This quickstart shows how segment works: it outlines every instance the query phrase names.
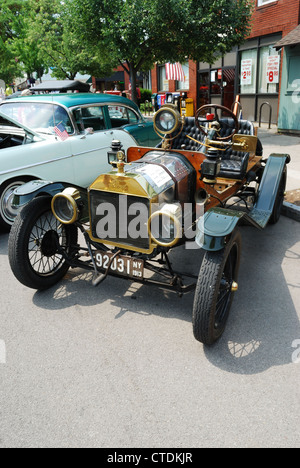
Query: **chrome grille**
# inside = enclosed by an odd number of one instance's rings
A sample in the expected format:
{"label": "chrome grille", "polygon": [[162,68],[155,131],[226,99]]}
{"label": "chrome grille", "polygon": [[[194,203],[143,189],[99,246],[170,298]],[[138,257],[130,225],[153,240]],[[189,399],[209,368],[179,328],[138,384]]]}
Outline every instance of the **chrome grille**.
{"label": "chrome grille", "polygon": [[150,246],[150,240],[147,228],[147,224],[150,214],[150,203],[149,199],[135,196],[99,191],[95,190],[91,190],[89,194],[90,200],[90,207],[91,229],[93,238],[124,246],[128,246],[131,250],[135,248],[145,250],[149,250]]}

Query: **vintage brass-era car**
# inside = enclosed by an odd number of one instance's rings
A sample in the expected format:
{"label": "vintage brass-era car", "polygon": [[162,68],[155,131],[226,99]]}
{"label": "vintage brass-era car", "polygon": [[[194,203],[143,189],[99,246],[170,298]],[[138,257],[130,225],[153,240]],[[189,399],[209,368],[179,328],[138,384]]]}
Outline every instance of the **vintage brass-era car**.
{"label": "vintage brass-era car", "polygon": [[[209,105],[201,107],[194,118],[181,118],[175,106],[165,105],[154,116],[154,126],[162,141],[158,148],[132,147],[126,153],[122,150],[122,142],[114,141],[108,155],[112,170],[99,176],[87,190],[75,186],[37,181],[15,190],[14,204],[24,206],[13,225],[9,240],[9,258],[12,270],[18,280],[29,288],[40,289],[49,288],[63,278],[69,268],[81,267],[94,272],[93,285],[98,285],[110,275],[174,291],[181,296],[185,293],[195,291],[192,319],[195,339],[207,344],[213,344],[223,333],[237,285],[241,246],[241,239],[238,226],[245,223],[260,229],[278,221],[284,197],[289,156],[285,154],[273,154],[263,160],[261,145],[251,122],[238,119],[235,113],[221,106]],[[199,276],[174,271],[169,256],[170,249],[184,244],[194,255],[195,249],[201,248],[205,250]]]}

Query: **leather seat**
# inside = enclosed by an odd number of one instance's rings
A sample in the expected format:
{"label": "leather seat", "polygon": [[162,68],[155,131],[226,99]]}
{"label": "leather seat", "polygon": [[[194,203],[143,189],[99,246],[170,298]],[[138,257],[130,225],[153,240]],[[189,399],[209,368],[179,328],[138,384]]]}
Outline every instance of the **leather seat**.
{"label": "leather seat", "polygon": [[182,149],[182,144],[186,147],[183,149],[190,151],[199,151],[202,146],[188,138],[187,135],[201,142],[204,142],[205,138],[204,134],[196,127],[195,122],[195,117],[186,117],[185,120],[182,132],[178,137],[173,140],[172,145],[172,149]]}
{"label": "leather seat", "polygon": [[[219,176],[226,178],[241,179],[245,176],[247,169],[249,157],[249,153],[233,151],[230,147],[228,150],[222,153],[221,170]],[[184,149],[191,151],[203,151],[201,145],[189,139],[187,135],[201,142],[204,142],[205,138],[204,134],[195,126],[195,117],[187,117],[185,120],[182,132],[172,143],[172,149],[182,149],[182,145],[186,145]],[[223,138],[229,136],[233,131],[235,127],[233,118],[220,118],[221,127],[220,136]],[[240,127],[238,133],[239,134],[250,135],[254,135],[254,126],[250,121],[244,120],[239,120]]]}
{"label": "leather seat", "polygon": [[[237,179],[242,179],[246,174],[248,165],[249,157],[249,153],[238,151],[234,151],[230,148],[222,154],[221,169],[219,176],[221,177]],[[249,121],[245,120],[239,120],[240,127],[238,133],[238,134],[249,135],[254,135],[254,128],[253,124]],[[230,118],[221,120],[225,120],[223,130],[226,136],[231,134],[234,127],[234,123],[233,119]]]}

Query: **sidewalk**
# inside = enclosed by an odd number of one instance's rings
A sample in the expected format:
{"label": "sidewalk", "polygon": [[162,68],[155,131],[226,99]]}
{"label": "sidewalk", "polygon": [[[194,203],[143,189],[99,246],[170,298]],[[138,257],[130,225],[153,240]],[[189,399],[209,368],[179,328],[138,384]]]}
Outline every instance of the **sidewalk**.
{"label": "sidewalk", "polygon": [[[268,157],[271,153],[277,153],[290,154],[291,160],[287,167],[287,180],[286,195],[283,210],[283,214],[300,222],[300,136],[291,136],[277,133],[277,126],[273,125],[271,129],[268,129],[268,124],[262,124],[262,128],[258,128],[258,136],[262,142],[264,153],[263,152],[264,157]],[[259,126],[256,123],[255,126]]]}
{"label": "sidewalk", "polygon": [[268,157],[272,153],[286,153],[290,155],[291,161],[288,166],[288,172],[287,191],[300,189],[300,136],[294,136],[279,134],[277,132],[277,128],[275,125],[269,130],[267,125],[262,124],[262,128],[258,128],[258,136],[262,143],[264,151],[264,157]]}

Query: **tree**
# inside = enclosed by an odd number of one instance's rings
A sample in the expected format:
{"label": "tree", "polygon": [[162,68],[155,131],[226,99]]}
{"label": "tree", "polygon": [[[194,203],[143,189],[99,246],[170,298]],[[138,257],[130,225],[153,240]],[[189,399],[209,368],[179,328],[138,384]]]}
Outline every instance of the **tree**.
{"label": "tree", "polygon": [[18,60],[11,49],[11,46],[17,33],[14,26],[15,20],[17,18],[22,7],[22,1],[5,0],[1,0],[0,7],[0,78],[9,83],[13,82],[14,77],[21,73],[21,68]]}
{"label": "tree", "polygon": [[28,34],[31,15],[33,14],[28,0],[2,0],[0,8],[0,55],[1,59],[0,72],[2,77],[4,76],[9,83],[17,76],[21,76],[25,71],[29,79],[33,72],[37,72],[38,76],[42,76],[44,70],[44,66],[43,62],[39,56],[39,49],[37,44]]}
{"label": "tree", "polygon": [[156,62],[170,62],[184,61],[188,58],[193,60],[213,63],[219,57],[230,51],[233,46],[243,42],[250,32],[250,20],[253,0],[112,0],[65,0],[64,8],[72,19],[73,28],[77,35],[89,50],[100,48],[104,51],[114,65],[121,64],[130,77],[132,88],[133,101],[137,101],[136,90],[136,77],[137,71],[152,68]]}
{"label": "tree", "polygon": [[74,79],[78,72],[94,74],[111,72],[111,63],[102,65],[101,54],[95,49],[91,54],[89,48],[84,46],[80,38],[73,27],[73,17],[65,7],[64,3],[60,0],[30,0],[31,8],[34,13],[31,18],[29,26],[29,37],[38,45],[39,51],[39,57],[53,70],[52,75],[59,79]]}

